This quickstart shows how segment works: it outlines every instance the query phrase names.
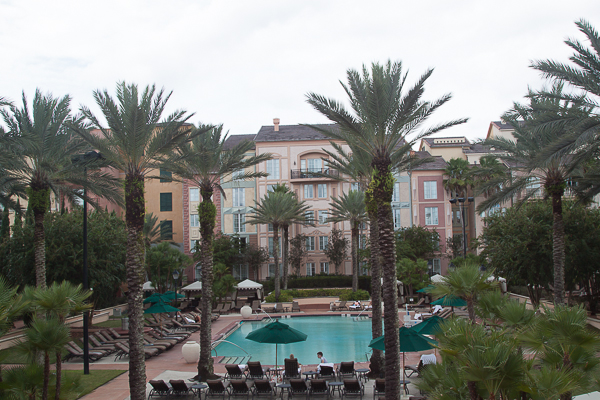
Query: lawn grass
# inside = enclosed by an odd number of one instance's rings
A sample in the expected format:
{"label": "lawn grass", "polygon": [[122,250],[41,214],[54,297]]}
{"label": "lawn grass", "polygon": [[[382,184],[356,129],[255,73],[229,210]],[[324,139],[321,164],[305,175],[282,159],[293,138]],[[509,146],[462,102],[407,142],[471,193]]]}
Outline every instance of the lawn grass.
{"label": "lawn grass", "polygon": [[82,397],[88,394],[97,388],[103,385],[127,371],[125,370],[91,370],[89,375],[84,375],[82,371],[68,370],[63,372],[63,382],[71,381],[75,379],[79,379],[79,385],[82,390],[70,393],[65,392],[63,397],[61,393],[61,399],[70,400],[74,400]]}
{"label": "lawn grass", "polygon": [[122,323],[120,318],[116,319],[110,319],[104,322],[96,323],[92,326],[94,327],[109,328],[121,328]]}

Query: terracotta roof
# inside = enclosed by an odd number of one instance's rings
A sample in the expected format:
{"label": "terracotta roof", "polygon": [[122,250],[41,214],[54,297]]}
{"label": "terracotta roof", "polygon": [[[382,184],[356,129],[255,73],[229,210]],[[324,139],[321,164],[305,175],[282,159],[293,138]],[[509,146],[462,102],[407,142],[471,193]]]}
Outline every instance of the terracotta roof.
{"label": "terracotta roof", "polygon": [[479,143],[474,143],[468,148],[464,148],[463,151],[465,153],[501,153],[502,151],[494,149],[495,150],[491,150],[491,146],[485,145],[483,145]]}
{"label": "terracotta roof", "polygon": [[[310,127],[301,125],[279,125],[279,131],[274,131],[274,124],[261,127],[255,138],[255,142],[291,141],[312,140],[330,140],[329,138],[320,132],[315,130]],[[314,124],[319,128],[336,130],[336,124]]]}
{"label": "terracotta roof", "polygon": [[[446,169],[447,165],[446,161],[444,160],[442,156],[434,156],[433,161],[417,166],[412,170],[442,170]],[[431,157],[430,153],[426,151],[416,151],[415,153],[417,157],[421,159]]]}
{"label": "terracotta roof", "polygon": [[224,150],[228,150],[243,142],[244,141],[253,141],[256,135],[254,134],[242,134],[240,135],[232,135],[228,137],[224,145]]}

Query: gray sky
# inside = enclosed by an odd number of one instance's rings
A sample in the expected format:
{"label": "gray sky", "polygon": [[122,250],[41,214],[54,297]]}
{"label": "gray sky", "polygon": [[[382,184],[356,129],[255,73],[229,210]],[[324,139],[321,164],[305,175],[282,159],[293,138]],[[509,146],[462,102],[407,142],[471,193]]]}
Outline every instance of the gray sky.
{"label": "gray sky", "polygon": [[338,80],[345,80],[346,70],[376,61],[401,60],[408,70],[411,85],[429,66],[436,69],[426,86],[425,99],[432,100],[449,91],[455,97],[433,116],[433,123],[461,117],[471,117],[469,122],[437,136],[464,135],[471,139],[485,137],[490,121],[495,120],[516,101],[521,101],[529,86],[539,89],[543,83],[538,73],[528,67],[531,60],[551,58],[565,62],[572,51],[562,42],[569,36],[584,40],[573,22],[583,17],[600,30],[600,2],[578,0],[430,1],[307,1],[154,1],[103,0],[99,1],[0,1],[0,95],[18,101],[22,90],[31,100],[36,87],[59,96],[71,94],[74,108],[84,104],[97,111],[91,94],[97,89],[108,89],[113,94],[116,81],[124,80],[144,86],[153,83],[173,92],[169,112],[179,107],[196,113],[191,122],[220,123],[232,134],[256,133],[261,125],[270,125],[275,116],[284,124],[328,122],[305,102],[305,93],[313,92],[342,100],[346,99]]}

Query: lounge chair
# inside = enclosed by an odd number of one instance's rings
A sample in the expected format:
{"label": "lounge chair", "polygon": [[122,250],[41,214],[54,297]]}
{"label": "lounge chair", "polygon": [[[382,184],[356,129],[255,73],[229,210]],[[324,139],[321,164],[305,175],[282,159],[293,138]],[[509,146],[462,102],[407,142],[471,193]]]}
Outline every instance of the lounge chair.
{"label": "lounge chair", "polygon": [[356,378],[356,372],[354,368],[354,361],[350,361],[348,362],[341,362],[339,367],[338,368],[337,372],[339,380],[350,378]]}
{"label": "lounge chair", "polygon": [[178,321],[174,320],[172,321],[173,323],[174,329],[181,329],[189,331],[194,332],[200,329],[199,325],[193,324],[183,324]]}
{"label": "lounge chair", "polygon": [[113,328],[108,328],[107,331],[116,339],[122,339],[126,340],[130,337],[128,336],[130,335],[120,334]]}
{"label": "lounge chair", "polygon": [[170,380],[169,383],[171,385],[172,389],[170,395],[173,396],[187,396],[191,393],[193,393],[192,384],[188,384],[183,380]]}
{"label": "lounge chair", "polygon": [[358,379],[343,379],[344,386],[342,389],[342,400],[346,396],[358,396],[361,400],[364,393],[364,387]]}
{"label": "lounge chair", "polygon": [[242,307],[245,306],[246,302],[244,299],[237,299],[235,305],[235,310],[241,310]]}
{"label": "lounge chair", "polygon": [[241,397],[246,396],[246,399],[248,399],[252,393],[250,388],[244,380],[230,380],[230,385],[229,398],[234,397]]}
{"label": "lounge chair", "polygon": [[309,397],[318,396],[325,396],[329,399],[331,395],[327,382],[323,379],[313,379],[312,378],[311,383],[309,390]]}
{"label": "lounge chair", "polygon": [[407,305],[408,309],[418,308],[421,307],[429,307],[429,305],[425,304],[425,298],[420,298],[418,302],[412,305]]}
{"label": "lounge chair", "polygon": [[319,369],[318,377],[319,379],[323,379],[334,380],[335,378],[335,374],[334,367],[332,366],[320,364]]}
{"label": "lounge chair", "polygon": [[88,339],[88,343],[89,349],[94,349],[94,351],[108,351],[112,353],[116,351],[114,344],[103,344],[99,342],[95,336],[89,334]]}
{"label": "lounge chair", "polygon": [[293,301],[292,304],[292,312],[299,312],[301,311],[299,305],[297,301]]}
{"label": "lounge chair", "polygon": [[373,399],[374,399],[378,396],[383,396],[385,399],[385,379],[376,379],[374,385],[374,392]]}
{"label": "lounge chair", "polygon": [[[71,341],[67,343],[70,346],[78,352],[79,352],[83,353],[84,351],[82,348],[77,345],[74,341]],[[95,350],[93,351],[97,354],[101,354],[102,356],[103,357],[112,353],[114,351],[110,350]],[[88,348],[90,352],[92,350]]]}
{"label": "lounge chair", "polygon": [[292,379],[301,378],[299,365],[298,364],[298,360],[296,359],[286,359],[288,358],[284,359],[284,380],[288,380]]}
{"label": "lounge chair", "polygon": [[205,393],[205,399],[208,399],[210,397],[221,397],[224,399],[229,393],[229,389],[228,391],[227,385],[225,385],[221,379],[216,380],[206,380],[208,387]]}
{"label": "lounge chair", "polygon": [[249,379],[256,380],[266,379],[266,371],[262,366],[260,362],[261,361],[248,361],[247,367],[248,366],[247,376]]}
{"label": "lounge chair", "polygon": [[255,380],[252,388],[253,396],[260,397],[268,397],[272,399],[274,397],[275,393],[270,381],[268,380]]}
{"label": "lounge chair", "polygon": [[224,306],[224,303],[219,303],[212,311],[212,313],[219,313],[219,315],[222,310]]}
{"label": "lounge chair", "polygon": [[149,399],[152,397],[166,397],[168,398],[172,390],[171,386],[162,380],[150,380],[149,382],[152,387],[149,393],[148,398]]}
{"label": "lounge chair", "polygon": [[252,303],[252,311],[255,312],[259,312],[261,308],[261,305],[260,300],[254,300]]}
{"label": "lounge chair", "polygon": [[225,379],[234,379],[238,380],[246,378],[245,368],[243,371],[238,364],[226,364],[225,366],[227,371],[225,377]]}
{"label": "lounge chair", "polygon": [[231,310],[231,302],[226,302],[224,306],[220,313],[221,314],[229,313]]}
{"label": "lounge chair", "polygon": [[[117,348],[117,352],[115,355],[115,362],[118,358],[119,359],[125,355],[129,356],[129,347],[127,347],[124,343],[120,342],[119,343],[115,343],[115,347]],[[144,350],[146,360],[147,359],[151,357],[160,353],[160,350],[157,348],[150,348],[144,345]]]}
{"label": "lounge chair", "polygon": [[[75,349],[67,344],[63,347],[70,353],[66,355],[64,361],[69,361],[70,359],[77,358],[83,358],[84,356],[83,351],[79,351]],[[91,351],[88,354],[89,360],[93,362],[98,360],[102,358],[104,353],[100,353]]]}
{"label": "lounge chair", "polygon": [[348,308],[346,304],[348,302],[344,301],[341,301],[338,305],[334,304],[333,303],[332,309],[333,311],[348,310]]}
{"label": "lounge chair", "polygon": [[289,383],[291,386],[288,393],[288,398],[293,398],[294,396],[305,395],[308,400],[309,394],[309,388],[305,380],[303,379],[290,379]]}
{"label": "lounge chair", "polygon": [[272,307],[262,307],[262,310],[269,313],[274,313],[279,311],[278,308],[279,303],[277,303]]}

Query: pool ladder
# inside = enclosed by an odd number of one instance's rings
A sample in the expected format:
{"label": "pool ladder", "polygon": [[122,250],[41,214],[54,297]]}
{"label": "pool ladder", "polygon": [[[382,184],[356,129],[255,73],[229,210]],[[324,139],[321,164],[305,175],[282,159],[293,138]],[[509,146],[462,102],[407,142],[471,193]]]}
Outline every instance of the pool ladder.
{"label": "pool ladder", "polygon": [[228,343],[237,347],[247,354],[244,356],[225,356],[221,363],[232,364],[246,364],[250,360],[252,356],[244,349],[238,345],[230,341],[221,339],[222,340],[217,340],[211,343],[212,350],[215,354],[215,356],[218,356],[216,349],[216,345],[223,342]]}

